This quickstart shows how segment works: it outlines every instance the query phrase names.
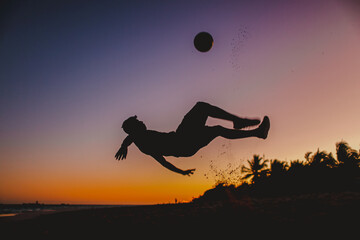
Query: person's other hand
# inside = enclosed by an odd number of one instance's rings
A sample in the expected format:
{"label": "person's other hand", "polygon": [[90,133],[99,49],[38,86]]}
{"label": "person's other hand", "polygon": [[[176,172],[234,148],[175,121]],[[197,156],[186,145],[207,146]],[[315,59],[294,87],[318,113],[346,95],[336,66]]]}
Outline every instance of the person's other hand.
{"label": "person's other hand", "polygon": [[189,176],[193,174],[196,169],[190,169],[183,171],[183,173],[181,174]]}
{"label": "person's other hand", "polygon": [[126,158],[127,154],[127,147],[120,147],[120,148],[116,154],[115,153],[115,158],[118,160],[122,160]]}

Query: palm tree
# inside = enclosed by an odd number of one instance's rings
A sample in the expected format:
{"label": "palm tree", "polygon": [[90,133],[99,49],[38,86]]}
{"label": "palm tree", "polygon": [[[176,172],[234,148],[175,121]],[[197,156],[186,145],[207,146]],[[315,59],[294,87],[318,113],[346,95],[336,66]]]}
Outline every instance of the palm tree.
{"label": "palm tree", "polygon": [[295,161],[291,161],[290,164],[289,169],[292,168],[301,168],[305,166],[305,163],[303,161],[297,160],[293,160]]}
{"label": "palm tree", "polygon": [[356,177],[356,178],[360,177],[360,153],[350,147],[347,142],[343,141],[340,142],[336,143],[336,150],[337,158],[339,162],[339,169],[341,176],[342,179],[347,179],[353,182],[353,178]]}
{"label": "palm tree", "polygon": [[299,160],[295,160],[290,162],[290,166],[288,168],[288,174],[291,176],[298,176],[298,174],[303,174],[305,169],[307,168],[307,166],[305,162]]}
{"label": "palm tree", "polygon": [[336,143],[336,148],[337,160],[338,160],[340,164],[344,164],[348,159],[348,153],[350,149],[350,148],[347,142],[343,141],[339,141],[341,142]]}
{"label": "palm tree", "polygon": [[360,153],[350,147],[347,142],[343,141],[340,142],[336,143],[336,149],[337,159],[342,166],[353,168],[358,168],[360,165]]}
{"label": "palm tree", "polygon": [[287,171],[288,166],[286,162],[280,161],[276,159],[270,162],[270,173],[271,177],[276,178],[283,176],[284,176]]}
{"label": "palm tree", "polygon": [[333,153],[328,153],[325,151],[319,151],[319,149],[310,157],[310,155],[305,154],[305,157],[309,164],[313,167],[318,167],[327,168],[325,167],[331,168],[335,166],[336,166],[336,161],[332,154]]}
{"label": "palm tree", "polygon": [[313,152],[306,152],[304,158],[305,156],[306,161],[309,162],[311,161],[311,153]]}
{"label": "palm tree", "polygon": [[249,160],[247,161],[249,165],[249,168],[244,166],[242,168],[242,173],[248,173],[242,178],[245,180],[251,178],[251,182],[254,183],[256,183],[261,177],[266,176],[266,175],[268,171],[266,168],[267,168],[267,164],[268,160],[264,160],[263,158],[258,155],[253,155],[253,159],[251,161]]}

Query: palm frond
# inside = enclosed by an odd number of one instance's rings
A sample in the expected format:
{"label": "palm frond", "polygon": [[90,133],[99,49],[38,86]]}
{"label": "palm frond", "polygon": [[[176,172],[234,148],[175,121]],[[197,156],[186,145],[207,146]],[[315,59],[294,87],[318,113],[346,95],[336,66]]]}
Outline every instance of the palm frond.
{"label": "palm frond", "polygon": [[254,174],[250,173],[241,178],[245,180],[253,176],[253,175]]}

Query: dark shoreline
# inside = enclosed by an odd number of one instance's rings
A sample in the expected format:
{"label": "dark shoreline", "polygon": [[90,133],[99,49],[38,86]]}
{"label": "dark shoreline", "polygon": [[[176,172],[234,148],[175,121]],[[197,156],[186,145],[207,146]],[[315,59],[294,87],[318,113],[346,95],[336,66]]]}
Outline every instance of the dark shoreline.
{"label": "dark shoreline", "polygon": [[33,219],[43,215],[54,214],[62,212],[70,212],[83,210],[96,209],[116,208],[121,207],[129,207],[144,206],[142,205],[129,205],[131,204],[123,205],[97,205],[91,204],[93,205],[83,204],[54,204],[25,203],[21,204],[0,204],[0,224],[3,222],[19,221],[27,219]]}
{"label": "dark shoreline", "polygon": [[142,206],[138,204],[137,205],[131,204],[116,204],[118,205],[111,204],[113,205],[107,204],[56,204],[34,203],[23,203],[21,204],[0,204],[0,214],[9,213],[19,213],[36,211],[49,210],[54,210],[54,211],[70,209],[79,209],[98,208],[119,207],[121,207]]}
{"label": "dark shoreline", "polygon": [[127,234],[140,237],[149,234],[157,236],[162,235],[166,236],[165,231],[176,232],[178,236],[189,234],[198,234],[202,236],[211,236],[215,234],[243,234],[250,231],[298,232],[300,234],[314,232],[331,235],[337,232],[345,235],[357,230],[359,223],[360,205],[360,192],[342,192],[338,193],[306,194],[297,196],[262,198],[249,197],[240,200],[203,203],[190,203],[121,207],[115,207],[84,209],[79,209],[75,211],[61,211],[50,214],[41,214],[33,218],[23,219],[16,221],[0,221],[0,229],[2,233],[19,238],[23,236],[28,237],[37,237],[50,239],[60,237],[79,236],[83,237],[106,236],[117,236]]}

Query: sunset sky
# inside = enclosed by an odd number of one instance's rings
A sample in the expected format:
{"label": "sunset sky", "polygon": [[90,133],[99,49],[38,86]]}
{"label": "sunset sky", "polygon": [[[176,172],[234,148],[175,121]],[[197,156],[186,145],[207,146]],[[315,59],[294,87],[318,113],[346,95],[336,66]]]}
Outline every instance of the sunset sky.
{"label": "sunset sky", "polygon": [[[335,143],[345,139],[353,149],[360,149],[360,4],[355,1],[328,0],[270,1],[44,1],[9,2],[0,6],[0,203],[44,202],[50,203],[117,204],[144,204],[191,200],[213,186],[216,179],[211,174],[210,165],[223,170],[230,163],[235,166],[244,163],[256,153],[270,159],[289,160],[304,159],[304,152],[320,150],[335,152]],[[122,121],[135,114],[151,129],[165,132],[175,130],[185,114],[198,101],[206,101],[243,117],[270,117],[272,126],[267,141],[251,138],[231,141],[218,138],[191,158],[167,157],[170,162],[182,169],[196,168],[195,174],[189,177],[171,172],[131,145],[126,160],[118,162],[113,158],[126,135],[121,128]],[[208,31],[214,38],[214,47],[207,53],[198,52],[193,45],[194,36],[201,31]],[[209,119],[208,124],[220,124],[230,127],[231,123]]]}

